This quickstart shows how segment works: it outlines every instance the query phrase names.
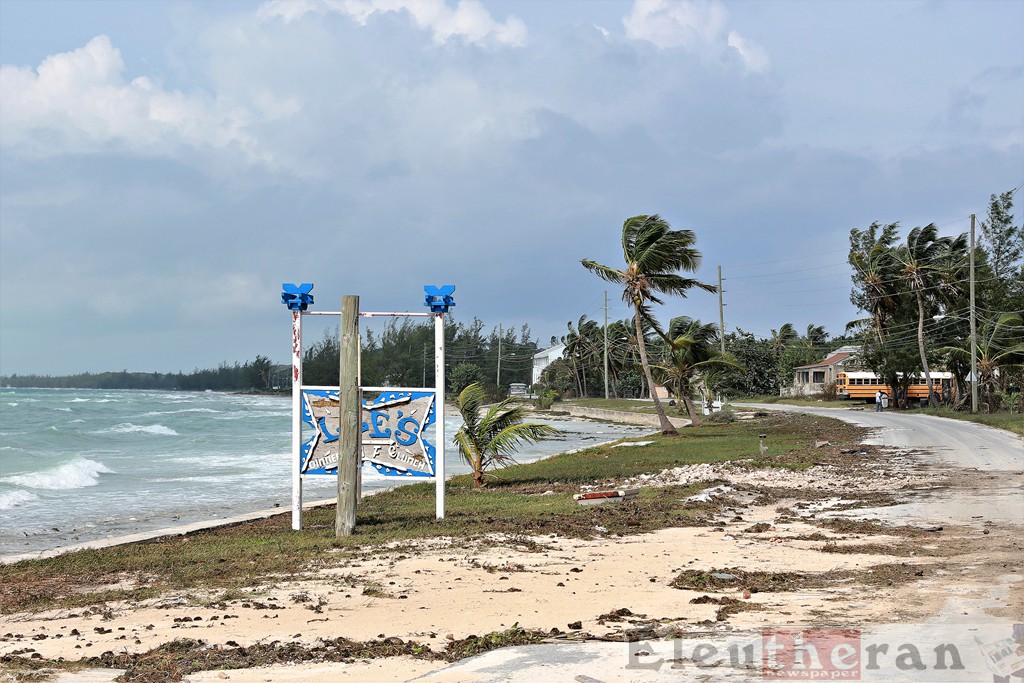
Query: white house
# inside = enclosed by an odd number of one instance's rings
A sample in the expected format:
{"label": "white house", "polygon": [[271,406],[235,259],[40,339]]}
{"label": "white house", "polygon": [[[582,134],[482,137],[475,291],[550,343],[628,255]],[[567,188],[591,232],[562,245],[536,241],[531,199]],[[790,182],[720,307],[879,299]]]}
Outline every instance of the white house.
{"label": "white house", "polygon": [[558,343],[548,348],[538,352],[533,357],[533,365],[531,383],[536,384],[540,381],[542,372],[553,362],[561,358],[566,348],[565,344]]}

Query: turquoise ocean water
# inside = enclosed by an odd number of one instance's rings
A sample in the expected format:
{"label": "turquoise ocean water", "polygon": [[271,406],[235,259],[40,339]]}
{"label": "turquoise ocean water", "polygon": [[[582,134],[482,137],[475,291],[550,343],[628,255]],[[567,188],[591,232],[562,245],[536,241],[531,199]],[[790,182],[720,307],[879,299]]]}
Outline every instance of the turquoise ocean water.
{"label": "turquoise ocean water", "polygon": [[[0,389],[0,555],[13,555],[206,520],[213,520],[280,505],[284,512],[291,506],[291,398],[214,393],[82,390]],[[562,438],[524,447],[516,459],[526,461],[565,451],[644,432],[651,429],[589,422],[545,421],[563,430]],[[307,480],[303,490],[306,500],[332,497],[335,485],[332,479]],[[363,490],[393,485],[366,466],[363,471]],[[468,471],[451,445],[445,461],[449,475]],[[451,418],[445,421],[449,441],[461,421]]]}

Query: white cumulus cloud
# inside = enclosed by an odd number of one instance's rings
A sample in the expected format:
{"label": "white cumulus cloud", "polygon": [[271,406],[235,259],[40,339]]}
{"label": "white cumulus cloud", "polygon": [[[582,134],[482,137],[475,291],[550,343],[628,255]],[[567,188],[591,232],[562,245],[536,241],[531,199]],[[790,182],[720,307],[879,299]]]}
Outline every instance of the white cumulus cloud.
{"label": "white cumulus cloud", "polygon": [[747,70],[756,73],[762,73],[767,71],[770,67],[771,61],[766,51],[763,47],[752,41],[744,38],[735,31],[730,31],[728,35],[728,45],[738,51],[743,60]]}
{"label": "white cumulus cloud", "polygon": [[445,0],[270,0],[259,8],[259,16],[264,19],[276,18],[290,23],[311,13],[320,14],[335,13],[348,16],[360,24],[365,24],[376,14],[407,12],[419,28],[430,32],[435,42],[440,44],[457,37],[471,44],[493,44],[513,46],[522,46],[525,42],[527,31],[524,22],[513,16],[503,22],[495,20],[478,0],[459,0],[453,9]]}
{"label": "white cumulus cloud", "polygon": [[106,35],[99,35],[77,50],[48,56],[37,68],[0,65],[0,124],[3,146],[42,156],[67,153],[87,153],[114,147],[142,153],[163,154],[183,146],[194,148],[236,149],[251,161],[260,157],[255,140],[246,132],[253,115],[246,107],[203,95],[192,95],[164,89],[143,75],[128,82],[121,54]]}
{"label": "white cumulus cloud", "polygon": [[666,0],[636,0],[629,15],[623,20],[628,38],[648,41],[661,48],[682,46],[695,49],[714,44],[722,35],[727,19],[727,12],[721,4],[716,2],[681,2]]}
{"label": "white cumulus cloud", "polygon": [[761,74],[770,68],[770,59],[763,47],[733,31],[727,31],[728,13],[719,0],[635,0],[630,12],[622,21],[629,39],[647,41],[662,49],[682,47],[691,52],[701,55],[717,56],[730,49],[738,53],[747,71]]}

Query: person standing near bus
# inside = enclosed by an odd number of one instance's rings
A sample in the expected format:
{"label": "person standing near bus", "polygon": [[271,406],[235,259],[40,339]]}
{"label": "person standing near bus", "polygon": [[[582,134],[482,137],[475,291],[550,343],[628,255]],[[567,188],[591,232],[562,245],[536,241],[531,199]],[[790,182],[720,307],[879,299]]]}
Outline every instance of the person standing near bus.
{"label": "person standing near bus", "polygon": [[881,389],[878,389],[875,394],[876,408],[876,412],[883,412],[882,399],[882,393]]}

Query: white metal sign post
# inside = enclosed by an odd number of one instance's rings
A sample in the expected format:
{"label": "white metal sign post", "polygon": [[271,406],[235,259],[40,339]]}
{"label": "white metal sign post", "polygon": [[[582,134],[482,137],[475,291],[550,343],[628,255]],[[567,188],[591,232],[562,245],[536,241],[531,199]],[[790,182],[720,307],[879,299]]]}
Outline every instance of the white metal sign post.
{"label": "white metal sign post", "polygon": [[[444,315],[454,303],[452,295],[456,287],[448,285],[441,287],[425,286],[425,305],[430,309],[429,313],[397,312],[359,312],[360,317],[430,317],[434,319],[435,337],[435,388],[362,387],[362,411],[361,464],[370,463],[382,476],[400,478],[410,481],[434,481],[436,493],[436,519],[444,519],[445,447],[444,409],[445,391],[445,352]],[[312,284],[293,285],[285,283],[281,299],[293,313],[292,336],[292,529],[302,529],[302,482],[307,477],[338,477],[340,425],[338,421],[339,387],[303,387],[302,360],[302,315],[329,315],[342,316],[340,312],[307,311],[308,305],[313,303]],[[430,425],[434,425],[434,443],[429,443],[424,433]],[[303,442],[303,424],[313,435]],[[370,393],[377,394],[371,400],[364,396]]]}

